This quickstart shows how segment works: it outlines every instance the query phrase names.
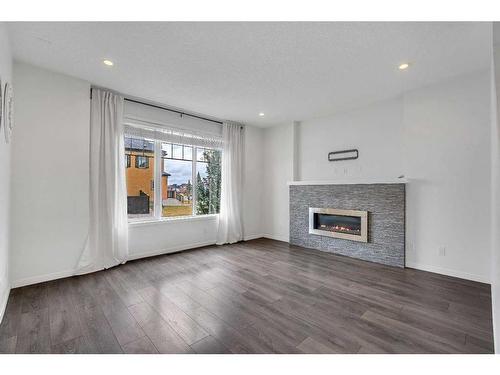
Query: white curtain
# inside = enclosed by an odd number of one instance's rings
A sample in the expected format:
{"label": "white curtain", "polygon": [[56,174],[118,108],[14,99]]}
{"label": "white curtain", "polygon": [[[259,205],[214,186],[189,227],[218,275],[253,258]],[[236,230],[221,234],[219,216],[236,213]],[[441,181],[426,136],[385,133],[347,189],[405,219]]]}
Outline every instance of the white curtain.
{"label": "white curtain", "polygon": [[128,246],[127,199],[125,174],[123,116],[123,97],[107,91],[98,89],[92,89],[91,110],[90,139],[90,213],[89,234],[85,248],[80,258],[77,268],[77,273],[84,273],[111,267],[126,261],[128,254]]}
{"label": "white curtain", "polygon": [[230,123],[223,123],[223,146],[221,180],[221,196],[219,220],[219,224],[216,244],[234,243],[243,240],[241,212],[242,174],[243,131],[241,125]]}

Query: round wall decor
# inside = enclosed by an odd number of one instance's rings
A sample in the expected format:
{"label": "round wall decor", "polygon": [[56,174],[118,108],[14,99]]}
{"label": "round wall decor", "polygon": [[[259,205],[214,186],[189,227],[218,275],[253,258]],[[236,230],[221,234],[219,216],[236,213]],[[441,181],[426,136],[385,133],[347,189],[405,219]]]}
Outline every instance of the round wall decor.
{"label": "round wall decor", "polygon": [[13,98],[13,90],[11,85],[8,81],[5,85],[3,95],[3,105],[4,111],[3,118],[5,139],[8,144],[10,141],[14,124],[14,120],[13,115],[14,117]]}

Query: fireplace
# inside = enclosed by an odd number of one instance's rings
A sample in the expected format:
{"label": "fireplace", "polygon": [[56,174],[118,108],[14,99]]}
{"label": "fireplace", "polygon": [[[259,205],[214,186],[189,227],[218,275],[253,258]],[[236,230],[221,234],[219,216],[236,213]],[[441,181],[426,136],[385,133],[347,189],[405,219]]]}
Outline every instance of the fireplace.
{"label": "fireplace", "polygon": [[332,237],[362,242],[368,242],[368,211],[346,210],[330,208],[315,208],[309,207],[309,233],[312,234]]}

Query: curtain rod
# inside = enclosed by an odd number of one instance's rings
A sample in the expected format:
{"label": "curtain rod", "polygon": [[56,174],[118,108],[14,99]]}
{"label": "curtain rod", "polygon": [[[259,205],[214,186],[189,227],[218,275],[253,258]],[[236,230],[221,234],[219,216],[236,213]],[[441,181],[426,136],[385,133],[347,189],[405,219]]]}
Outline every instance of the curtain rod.
{"label": "curtain rod", "polygon": [[157,105],[143,102],[137,100],[126,98],[123,100],[127,101],[152,107],[172,112],[180,114],[182,116],[186,115],[187,116],[207,121],[213,122],[215,123],[222,124],[222,122],[220,121],[215,120],[196,115],[187,113],[184,112],[171,109]]}
{"label": "curtain rod", "polygon": [[[148,103],[137,100],[124,97],[124,100],[127,101],[152,107],[164,110],[169,111],[180,114],[182,118],[183,115],[189,116],[195,118],[220,124],[224,124],[222,123],[224,122],[211,119],[196,115],[187,113],[180,111],[153,104]],[[92,99],[92,89],[96,87],[91,87],[90,90],[90,99]]]}
{"label": "curtain rod", "polygon": [[[203,120],[220,124],[224,124],[223,123],[222,121],[215,120],[200,116],[172,109],[157,105],[144,102],[137,100],[124,97],[124,100],[127,101],[152,107],[172,112],[177,113],[181,115],[181,117],[185,115],[191,117]],[[92,89],[95,87],[91,87],[90,90],[90,99],[92,99]],[[243,129],[244,127],[240,125],[240,128]]]}

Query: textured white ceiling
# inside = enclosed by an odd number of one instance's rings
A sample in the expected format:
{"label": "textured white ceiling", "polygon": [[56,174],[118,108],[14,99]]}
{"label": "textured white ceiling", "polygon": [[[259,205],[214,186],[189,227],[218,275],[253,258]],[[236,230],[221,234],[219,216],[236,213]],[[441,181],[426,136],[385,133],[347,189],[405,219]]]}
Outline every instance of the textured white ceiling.
{"label": "textured white ceiling", "polygon": [[[48,22],[44,23],[9,23],[9,30],[15,59],[87,80],[97,85],[107,87],[130,95],[208,115],[263,126],[289,121],[309,119],[360,106],[458,75],[487,68],[490,60],[491,23],[351,23],[176,23],[170,22],[148,23],[61,23]],[[398,71],[397,66],[406,61],[413,63],[409,71]],[[105,57],[116,62],[113,68],[106,67],[101,63]],[[262,119],[257,115],[261,111],[267,114]]]}

